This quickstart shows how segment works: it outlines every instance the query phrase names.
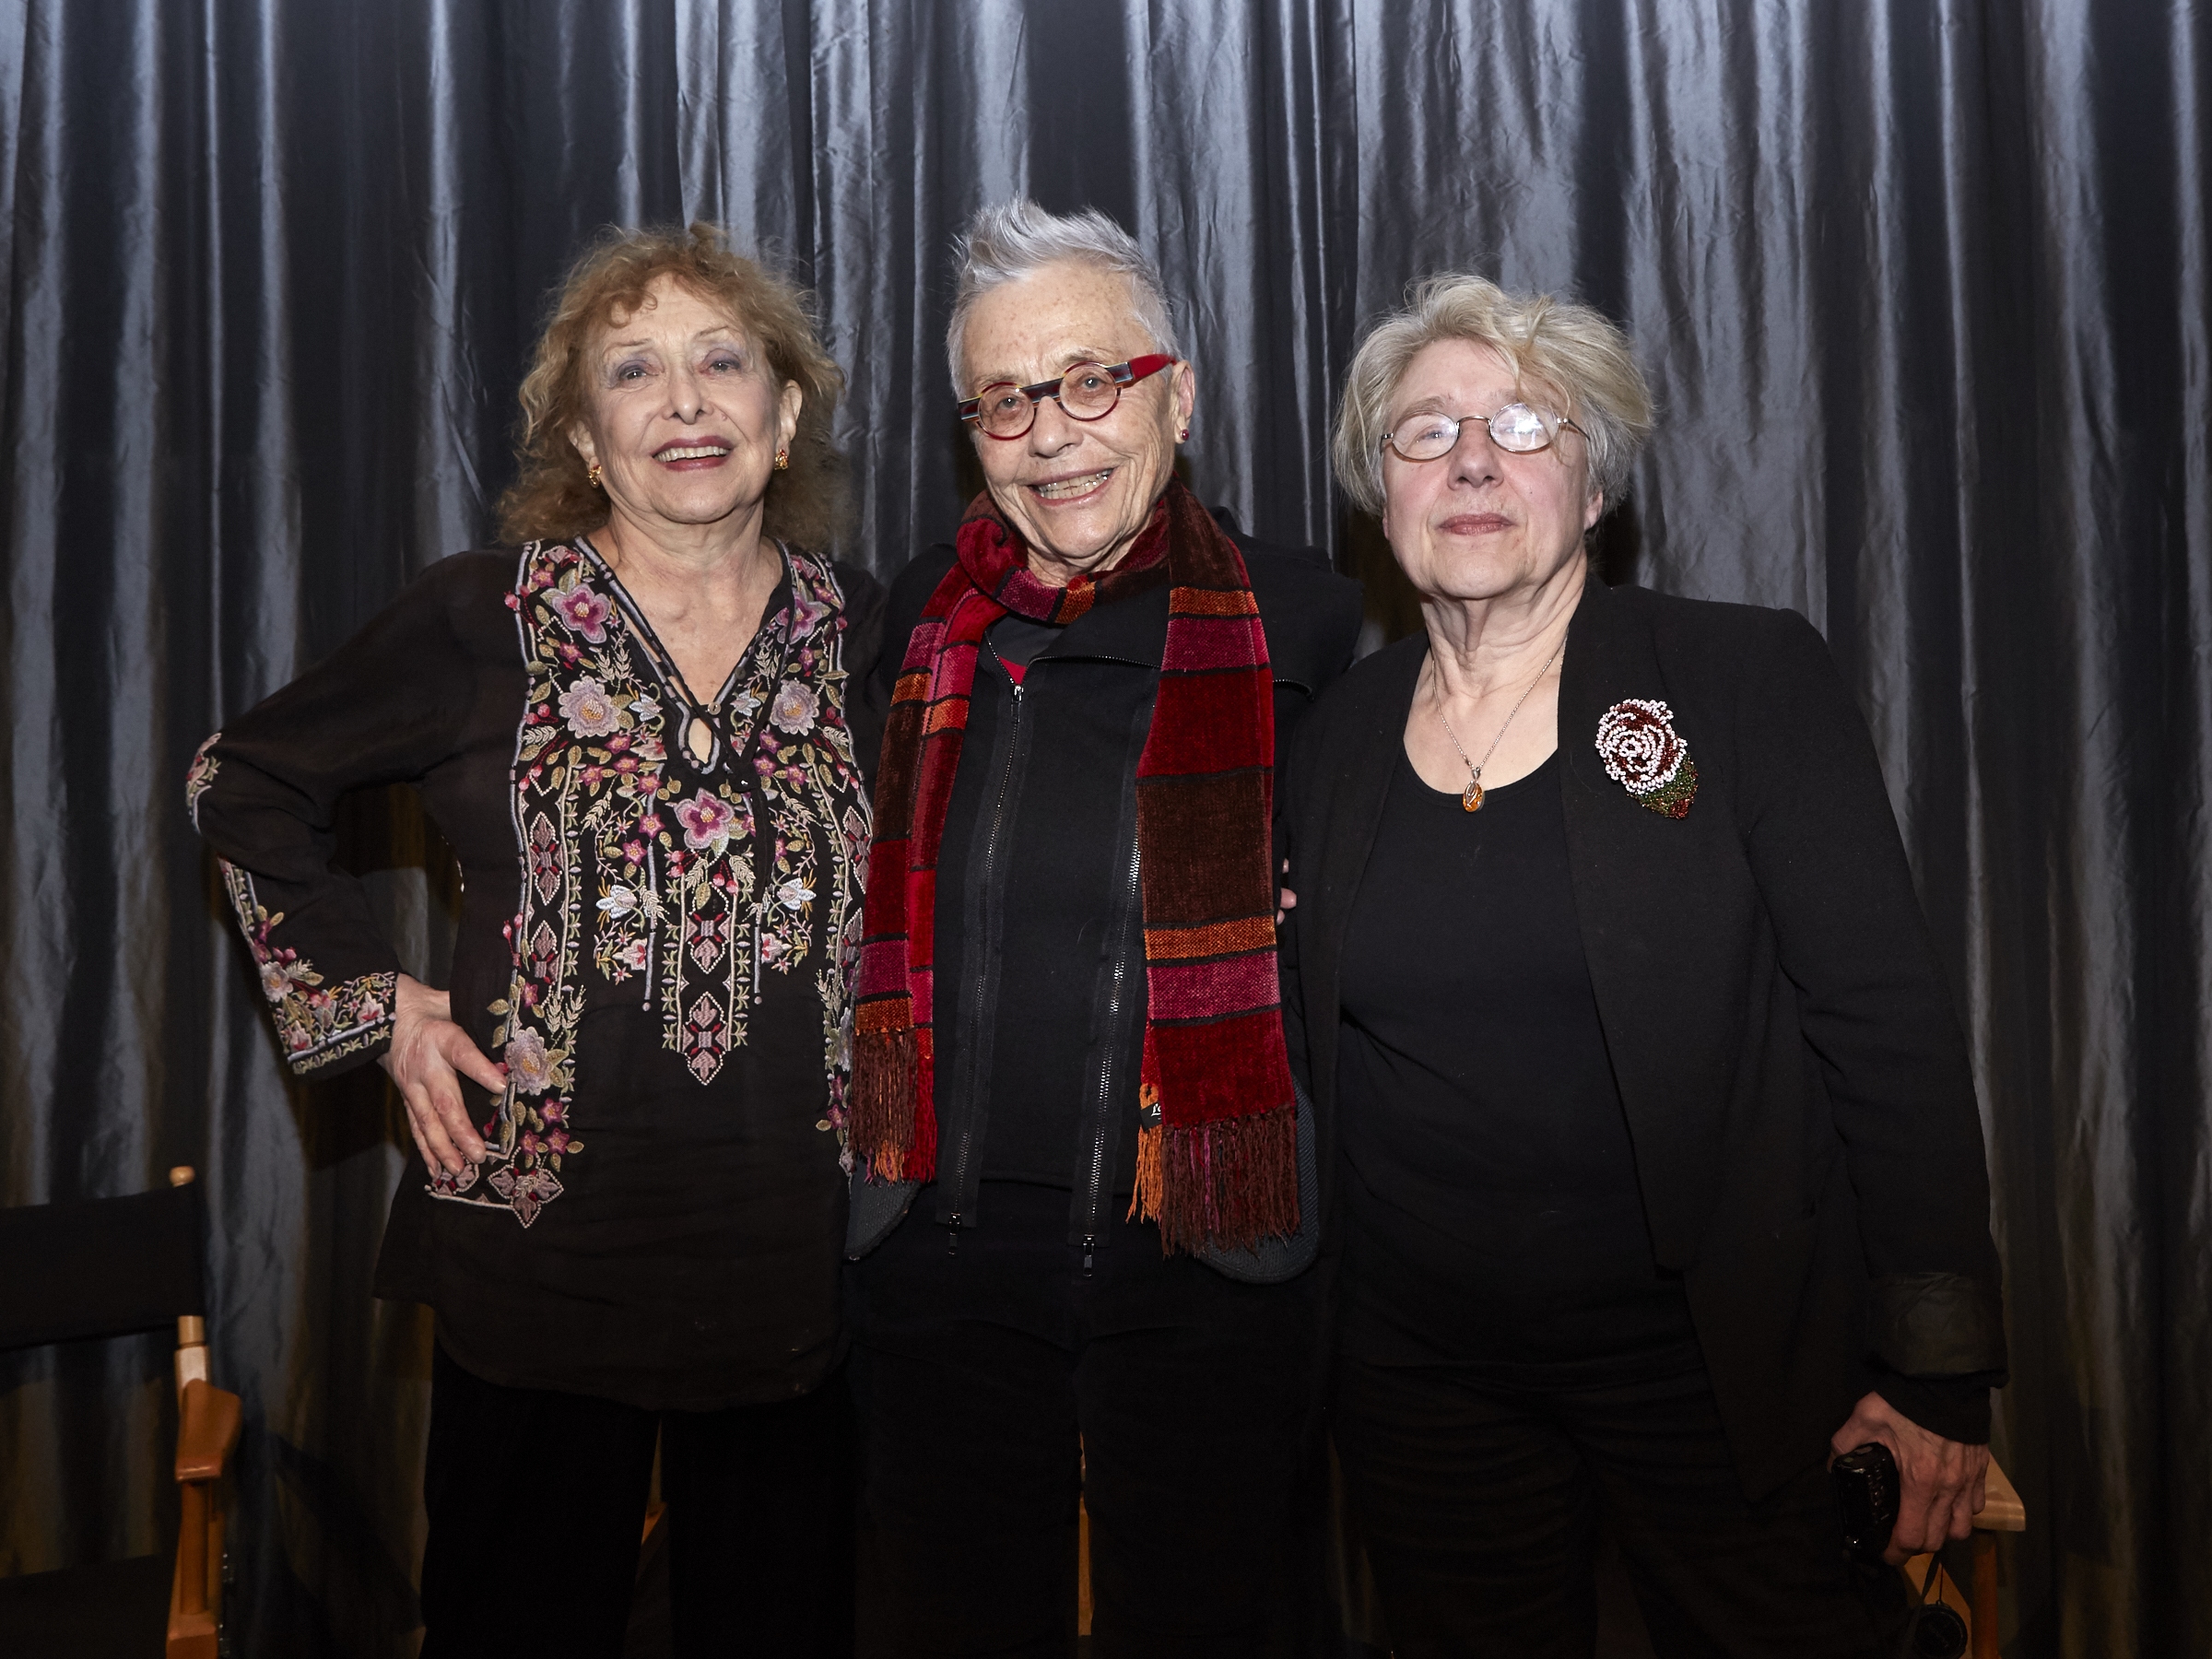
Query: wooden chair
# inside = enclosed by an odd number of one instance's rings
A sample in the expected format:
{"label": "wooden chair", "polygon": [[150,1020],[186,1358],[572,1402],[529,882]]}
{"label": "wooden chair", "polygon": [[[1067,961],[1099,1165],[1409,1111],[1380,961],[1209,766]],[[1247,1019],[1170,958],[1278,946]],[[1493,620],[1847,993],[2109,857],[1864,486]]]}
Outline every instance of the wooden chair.
{"label": "wooden chair", "polygon": [[0,1348],[23,1348],[175,1326],[179,1429],[174,1467],[182,1491],[182,1523],[173,1567],[153,1557],[0,1580],[0,1645],[14,1659],[155,1652],[163,1641],[167,1659],[218,1659],[224,1557],[221,1486],[241,1425],[240,1397],[209,1382],[203,1282],[205,1210],[193,1169],[171,1170],[169,1188],[124,1198],[0,1209]]}
{"label": "wooden chair", "polygon": [[2026,1525],[2025,1507],[2008,1477],[1993,1458],[1986,1477],[1984,1508],[1975,1516],[1971,1542],[1971,1583],[1965,1593],[1938,1569],[1932,1576],[1933,1559],[1925,1554],[1910,1559],[1900,1569],[1914,1590],[1932,1582],[1931,1596],[1939,1596],[1967,1621],[1971,1659],[2000,1659],[1998,1593],[2002,1581],[1996,1534],[2024,1532]]}

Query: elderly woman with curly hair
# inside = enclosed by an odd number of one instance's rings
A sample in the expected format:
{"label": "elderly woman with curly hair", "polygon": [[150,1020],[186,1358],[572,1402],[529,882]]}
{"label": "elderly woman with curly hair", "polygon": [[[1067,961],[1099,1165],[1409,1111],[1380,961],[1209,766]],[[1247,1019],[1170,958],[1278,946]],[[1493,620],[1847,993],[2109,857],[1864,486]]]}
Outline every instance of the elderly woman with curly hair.
{"label": "elderly woman with curly hair", "polygon": [[1616,1535],[1660,1654],[1871,1655],[1896,1574],[1848,1567],[1825,1464],[1831,1453],[1884,1443],[1901,1475],[1891,1559],[1965,1535],[1985,1469],[1991,1394],[2006,1365],[1982,1136],[1966,1048],[1922,916],[1867,728],[1814,629],[1793,613],[1677,599],[1596,580],[1587,537],[1623,489],[1651,408],[1627,338],[1595,311],[1453,275],[1428,280],[1355,353],[1337,435],[1338,475],[1382,527],[1423,609],[1425,630],[1362,662],[1320,700],[1299,732],[1288,806],[1300,996],[1319,1119],[1335,1124],[1343,1247],[1333,1431],[1397,1655],[1587,1655],[1592,1650],[1591,1547],[1601,1522]]}
{"label": "elderly woman with curly hair", "polygon": [[[504,502],[505,547],[441,559],[337,652],[207,740],[188,785],[198,830],[216,850],[292,1068],[317,1077],[375,1059],[399,1087],[424,1166],[400,1184],[378,1270],[377,1293],[436,1310],[422,1595],[428,1655],[619,1653],[657,1440],[669,1510],[677,1649],[705,1653],[734,1606],[765,1653],[834,1652],[847,1640],[838,1585],[849,1511],[837,1277],[845,1224],[846,965],[856,936],[870,807],[859,760],[873,755],[882,722],[853,696],[880,633],[880,588],[824,554],[842,500],[829,421],[842,383],[794,288],[698,227],[609,238],[581,259],[559,293],[524,385],[520,477]],[[356,881],[332,865],[334,807],[345,790],[410,782],[457,854],[466,891],[448,990],[404,973]]]}

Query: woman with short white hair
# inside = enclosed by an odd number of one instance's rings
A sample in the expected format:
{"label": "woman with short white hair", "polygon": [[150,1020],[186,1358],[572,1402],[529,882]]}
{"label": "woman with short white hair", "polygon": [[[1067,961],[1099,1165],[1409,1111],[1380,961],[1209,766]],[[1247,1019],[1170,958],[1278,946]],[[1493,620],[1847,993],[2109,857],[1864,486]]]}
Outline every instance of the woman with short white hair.
{"label": "woman with short white hair", "polygon": [[1196,398],[1151,261],[1103,215],[1054,216],[1020,200],[979,212],[967,232],[949,343],[956,395],[985,481],[951,545],[924,550],[892,585],[881,688],[890,697],[855,999],[852,1329],[865,1431],[862,1651],[900,1654],[1066,1654],[1073,1637],[1077,1491],[1090,1516],[1095,1653],[1218,1658],[1254,1652],[1284,1585],[1293,1496],[1314,1441],[1321,1351],[1312,1124],[1297,1109],[1279,1007],[1271,865],[1273,759],[1305,705],[1347,662],[1359,621],[1357,591],[1315,554],[1264,547],[1210,515],[1172,471]]}
{"label": "woman with short white hair", "polygon": [[1453,274],[1427,280],[1355,353],[1335,441],[1340,478],[1382,526],[1421,604],[1426,629],[1359,664],[1300,727],[1288,808],[1303,1021],[1320,1122],[1336,1124],[1343,1242],[1333,1430],[1396,1655],[1590,1654],[1592,1538],[1601,1522],[1618,1539],[1660,1654],[1870,1655],[1896,1574],[1846,1564],[1827,1458],[1877,1441],[1895,1456],[1902,1495],[1888,1559],[1962,1537],[1980,1500],[1993,1387],[2006,1366],[1981,1131],[1965,1048],[1931,947],[1866,727],[1811,626],[1791,613],[1680,600],[1596,580],[1588,541],[1653,423],[1629,340],[1598,312]]}

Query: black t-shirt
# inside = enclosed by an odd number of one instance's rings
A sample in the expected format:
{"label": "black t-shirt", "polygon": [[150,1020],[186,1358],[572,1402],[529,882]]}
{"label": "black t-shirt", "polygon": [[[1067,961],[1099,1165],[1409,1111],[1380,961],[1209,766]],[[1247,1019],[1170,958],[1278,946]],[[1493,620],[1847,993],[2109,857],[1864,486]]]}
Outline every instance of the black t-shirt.
{"label": "black t-shirt", "polygon": [[1489,791],[1477,813],[1465,812],[1458,794],[1430,789],[1401,753],[1349,921],[1342,969],[1341,1137],[1347,1175],[1345,1348],[1377,1364],[1467,1364],[1502,1381],[1559,1387],[1642,1381],[1696,1369],[1700,1362],[1680,1280],[1655,1266],[1628,1130],[1591,984],[1571,886],[1557,754],[1526,778]]}

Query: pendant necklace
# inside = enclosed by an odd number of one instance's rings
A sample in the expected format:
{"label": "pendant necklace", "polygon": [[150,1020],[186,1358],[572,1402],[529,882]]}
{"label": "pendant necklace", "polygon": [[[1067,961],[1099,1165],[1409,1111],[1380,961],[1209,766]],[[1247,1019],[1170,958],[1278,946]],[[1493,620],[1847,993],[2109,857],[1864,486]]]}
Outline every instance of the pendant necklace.
{"label": "pendant necklace", "polygon": [[1486,794],[1480,782],[1483,768],[1494,754],[1507,730],[1528,697],[1564,653],[1563,639],[1560,647],[1524,689],[1513,706],[1480,762],[1472,759],[1457,737],[1444,711],[1444,696],[1441,670],[1437,677],[1439,719],[1469,771],[1469,779],[1461,795],[1464,811],[1471,813],[1480,809]]}

